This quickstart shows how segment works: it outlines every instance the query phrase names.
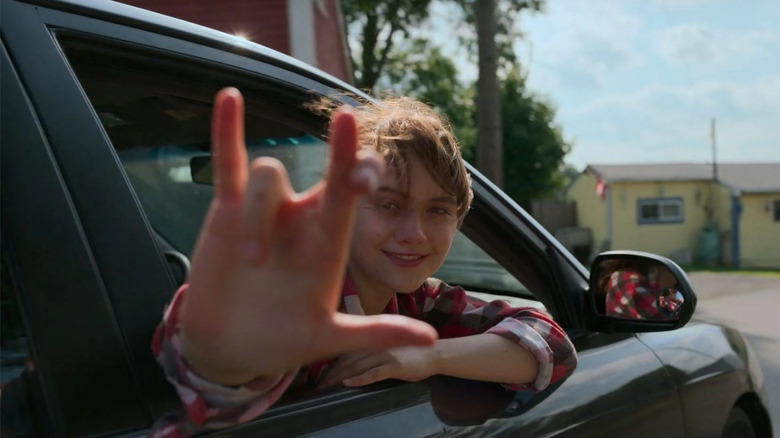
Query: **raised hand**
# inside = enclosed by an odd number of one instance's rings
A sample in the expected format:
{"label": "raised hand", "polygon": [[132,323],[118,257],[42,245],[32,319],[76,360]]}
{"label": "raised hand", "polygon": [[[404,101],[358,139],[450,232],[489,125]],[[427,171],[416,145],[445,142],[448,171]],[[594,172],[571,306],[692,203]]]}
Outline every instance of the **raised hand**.
{"label": "raised hand", "polygon": [[261,376],[270,376],[316,360],[355,351],[376,350],[405,345],[432,345],[437,335],[427,324],[397,315],[355,316],[336,312],[343,280],[357,197],[374,188],[383,167],[382,160],[374,154],[358,151],[356,121],[349,111],[342,110],[335,116],[330,133],[330,162],[326,179],[300,195],[292,191],[284,165],[272,158],[260,158],[247,165],[243,123],[243,100],[237,89],[224,89],[216,96],[212,126],[212,145],[216,188],[215,195],[203,225],[194,251],[188,291],[180,313],[180,339],[182,351],[190,366],[203,377],[225,385],[239,384]]}

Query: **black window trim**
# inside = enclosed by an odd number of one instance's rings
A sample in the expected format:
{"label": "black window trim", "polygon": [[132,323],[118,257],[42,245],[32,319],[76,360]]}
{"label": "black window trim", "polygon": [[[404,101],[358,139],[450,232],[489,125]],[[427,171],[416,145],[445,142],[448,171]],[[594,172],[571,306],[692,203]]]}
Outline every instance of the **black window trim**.
{"label": "black window trim", "polygon": [[[84,224],[68,185],[67,175],[62,171],[51,137],[51,128],[37,108],[33,84],[40,78],[25,71],[30,65],[16,55],[31,45],[43,49],[35,53],[37,69],[48,70],[47,40],[41,41],[40,26],[36,16],[8,9],[29,7],[5,2],[3,17],[14,16],[14,21],[3,21],[2,70],[3,108],[13,107],[15,111],[3,111],[2,149],[3,179],[2,213],[4,237],[13,248],[23,292],[22,312],[28,323],[28,336],[35,341],[30,348],[35,359],[53,429],[57,435],[86,432],[86,418],[79,419],[75,412],[114,404],[125,407],[124,424],[142,419],[144,414],[120,334],[113,314],[105,304],[105,284],[95,268],[95,259],[86,237]],[[98,383],[97,392],[108,390],[108,394],[99,393],[91,401],[85,392],[79,405],[68,398],[79,394],[68,389],[86,379]],[[75,368],[92,360],[95,348],[112,358],[97,374],[90,376]],[[56,82],[62,78],[56,72],[43,71],[44,80]],[[79,311],[90,312],[91,318],[78,319]],[[80,336],[84,331],[95,334],[89,337]],[[71,255],[63,259],[62,254]]]}

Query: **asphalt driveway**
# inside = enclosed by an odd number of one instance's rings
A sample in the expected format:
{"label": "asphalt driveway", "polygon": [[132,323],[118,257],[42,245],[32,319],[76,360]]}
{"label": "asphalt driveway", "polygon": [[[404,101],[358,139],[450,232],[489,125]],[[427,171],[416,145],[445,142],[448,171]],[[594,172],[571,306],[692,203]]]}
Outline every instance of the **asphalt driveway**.
{"label": "asphalt driveway", "polygon": [[688,274],[699,300],[694,319],[722,322],[739,329],[747,336],[758,357],[763,372],[769,400],[769,406],[775,436],[780,435],[780,276],[734,273],[696,272]]}

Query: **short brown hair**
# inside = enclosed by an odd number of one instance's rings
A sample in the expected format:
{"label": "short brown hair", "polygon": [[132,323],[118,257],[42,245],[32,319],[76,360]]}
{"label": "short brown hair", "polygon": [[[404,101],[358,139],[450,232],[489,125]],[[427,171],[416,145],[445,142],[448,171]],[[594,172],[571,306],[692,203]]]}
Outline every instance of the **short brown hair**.
{"label": "short brown hair", "polygon": [[455,197],[457,205],[457,219],[461,224],[469,209],[473,196],[470,177],[463,161],[459,144],[447,119],[425,104],[415,99],[407,97],[393,97],[376,102],[365,102],[355,109],[359,132],[361,147],[375,150],[384,156],[390,170],[403,175],[411,158],[416,158],[444,190]]}

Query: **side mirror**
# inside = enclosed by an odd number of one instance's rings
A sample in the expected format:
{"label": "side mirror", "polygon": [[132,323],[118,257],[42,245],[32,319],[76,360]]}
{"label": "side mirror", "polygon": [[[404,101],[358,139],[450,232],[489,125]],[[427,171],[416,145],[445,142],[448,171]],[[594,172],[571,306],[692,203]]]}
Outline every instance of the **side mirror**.
{"label": "side mirror", "polygon": [[206,185],[213,185],[213,164],[211,155],[206,155],[204,156],[195,156],[190,159],[190,171],[193,182]]}
{"label": "side mirror", "polygon": [[677,264],[666,258],[648,253],[632,251],[610,251],[598,255],[591,266],[589,288],[585,297],[586,319],[589,330],[603,332],[642,332],[671,330],[684,326],[690,319],[695,309],[697,299],[687,275]]}

